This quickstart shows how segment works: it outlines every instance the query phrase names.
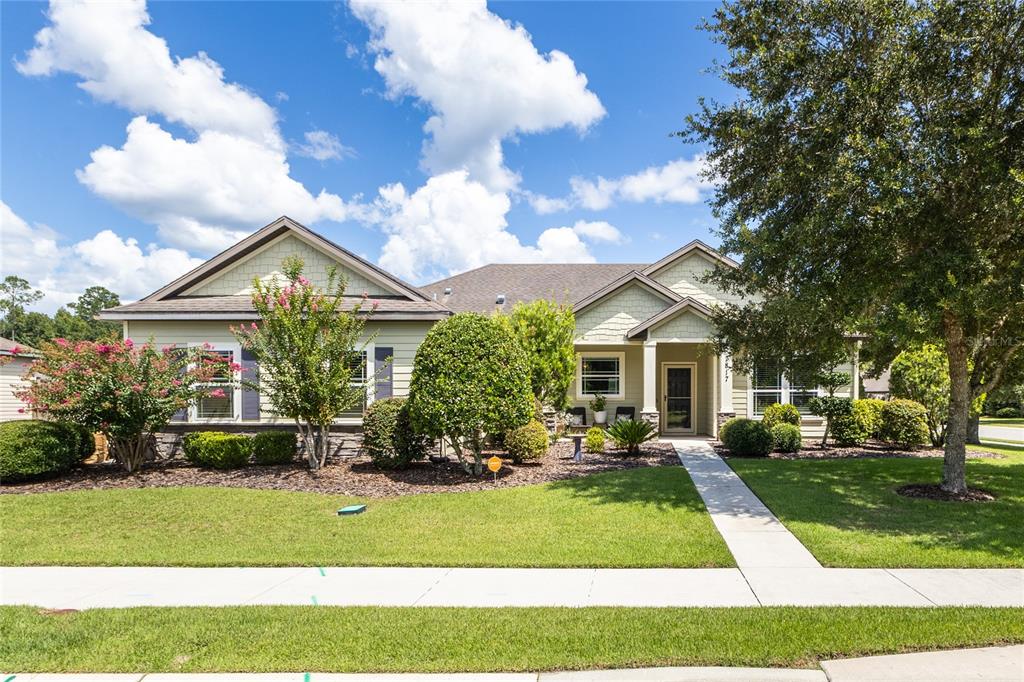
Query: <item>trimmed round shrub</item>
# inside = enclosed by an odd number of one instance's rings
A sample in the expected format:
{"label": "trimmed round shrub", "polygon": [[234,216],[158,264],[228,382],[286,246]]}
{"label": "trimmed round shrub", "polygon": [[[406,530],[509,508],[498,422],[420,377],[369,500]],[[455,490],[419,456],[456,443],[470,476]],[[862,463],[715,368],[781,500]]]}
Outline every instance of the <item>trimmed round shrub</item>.
{"label": "trimmed round shrub", "polygon": [[0,424],[0,481],[13,482],[63,473],[81,462],[83,448],[80,428],[66,424],[39,420],[17,420]]}
{"label": "trimmed round shrub", "polygon": [[601,453],[605,452],[606,436],[604,429],[597,427],[590,427],[586,433],[584,443],[584,449],[589,453]]}
{"label": "trimmed round shrub", "polygon": [[505,438],[505,445],[514,462],[518,463],[540,459],[547,451],[549,443],[547,430],[541,422],[533,420],[525,425],[507,432]]}
{"label": "trimmed round shrub", "polygon": [[903,399],[895,399],[885,403],[880,415],[879,435],[881,440],[905,448],[911,448],[929,442],[929,433],[926,420],[928,412],[924,406],[914,401]]}
{"label": "trimmed round shrub", "polygon": [[841,446],[852,446],[861,445],[877,432],[881,409],[884,405],[884,401],[874,400],[853,400],[850,414],[834,417],[831,427],[832,435],[836,443]]}
{"label": "trimmed round shrub", "polygon": [[739,456],[766,456],[773,450],[773,440],[771,432],[759,421],[739,417],[728,420],[723,426],[720,432],[720,439],[731,454]]}
{"label": "trimmed round shrub", "polygon": [[210,431],[189,433],[183,439],[182,446],[185,458],[196,466],[220,469],[231,469],[245,466],[248,462],[252,447],[252,442],[250,438],[244,435]]}
{"label": "trimmed round shrub", "polygon": [[786,453],[794,453],[800,451],[802,444],[801,432],[799,426],[788,423],[778,423],[771,427],[770,431],[774,447],[777,450]]}
{"label": "trimmed round shrub", "polygon": [[251,444],[253,461],[259,465],[275,465],[291,463],[295,460],[297,453],[297,438],[295,432],[280,430],[258,432],[252,439]]}
{"label": "trimmed round shrub", "polygon": [[868,438],[879,439],[879,431],[881,424],[881,413],[886,403],[885,400],[874,398],[867,398],[854,400],[854,410],[860,410],[867,425],[869,430]]}
{"label": "trimmed round shrub", "polygon": [[68,423],[61,424],[74,432],[78,441],[79,461],[84,460],[91,456],[95,453],[96,447],[95,436],[90,428],[76,424]]}
{"label": "trimmed round shrub", "polygon": [[767,429],[771,430],[775,425],[783,423],[794,425],[799,427],[801,423],[801,416],[797,407],[791,404],[786,404],[774,403],[764,408],[762,423]]}
{"label": "trimmed round shrub", "polygon": [[995,412],[995,416],[999,418],[1017,418],[1021,416],[1021,412],[1017,409],[1011,406],[1007,406],[999,409]]}
{"label": "trimmed round shrub", "polygon": [[384,469],[399,469],[407,467],[411,462],[425,457],[429,444],[428,439],[415,430],[410,416],[408,403],[405,398],[385,398],[371,403],[363,419],[363,446],[376,467]]}

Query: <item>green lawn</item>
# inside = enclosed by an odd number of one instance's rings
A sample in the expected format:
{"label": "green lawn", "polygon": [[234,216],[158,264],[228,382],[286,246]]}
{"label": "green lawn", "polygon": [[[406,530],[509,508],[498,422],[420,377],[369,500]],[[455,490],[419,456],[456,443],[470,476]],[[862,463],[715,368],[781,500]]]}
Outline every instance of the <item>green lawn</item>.
{"label": "green lawn", "polygon": [[807,460],[729,459],[729,464],[794,534],[827,567],[1024,567],[1024,447],[986,445],[978,449],[1002,452],[1008,456],[1000,460],[969,460],[967,471],[969,485],[989,489],[999,497],[990,503],[953,503],[901,497],[894,490],[904,483],[941,481],[941,459],[855,459]]}
{"label": "green lawn", "polygon": [[504,671],[683,665],[812,667],[823,658],[1024,642],[1024,609],[967,608],[529,608],[371,608],[261,607],[99,609],[49,615],[27,607],[0,607],[0,669],[23,672],[173,672],[272,671],[393,672]]}
{"label": "green lawn", "polygon": [[982,423],[1003,426],[1012,426],[1019,425],[1024,426],[1024,418],[1009,418],[987,417],[981,417],[980,422]]}
{"label": "green lawn", "polygon": [[[86,491],[0,496],[0,524],[3,528],[0,563],[7,565],[291,566],[300,565],[366,566],[625,567],[722,567],[735,565],[683,467],[659,467],[610,472],[548,484],[479,492],[422,495],[373,501],[312,493],[220,488],[166,488]],[[337,517],[336,508],[359,501],[368,503],[368,510],[359,516]]]}

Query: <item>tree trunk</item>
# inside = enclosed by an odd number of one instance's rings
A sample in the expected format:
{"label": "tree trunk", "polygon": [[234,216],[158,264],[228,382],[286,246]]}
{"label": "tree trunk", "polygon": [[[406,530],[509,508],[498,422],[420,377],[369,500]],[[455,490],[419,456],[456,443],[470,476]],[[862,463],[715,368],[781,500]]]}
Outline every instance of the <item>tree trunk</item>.
{"label": "tree trunk", "polygon": [[942,490],[956,494],[963,494],[967,492],[965,468],[966,455],[967,425],[970,417],[971,393],[968,365],[968,350],[962,327],[957,320],[947,314],[944,321],[950,380],[949,418],[945,441],[943,477]]}
{"label": "tree trunk", "polygon": [[144,433],[133,437],[117,438],[108,438],[108,442],[115,460],[123,466],[128,473],[137,473],[146,457],[149,445],[149,433]]}
{"label": "tree trunk", "polygon": [[971,415],[968,421],[966,442],[970,444],[980,445],[980,415]]}

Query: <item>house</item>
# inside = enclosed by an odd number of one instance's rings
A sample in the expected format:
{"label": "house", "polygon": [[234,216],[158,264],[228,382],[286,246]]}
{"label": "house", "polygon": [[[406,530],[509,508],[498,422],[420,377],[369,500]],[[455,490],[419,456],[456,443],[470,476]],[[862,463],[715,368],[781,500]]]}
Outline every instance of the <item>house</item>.
{"label": "house", "polygon": [[[166,345],[190,346],[208,343],[252,372],[255,360],[239,347],[228,326],[257,318],[250,301],[252,279],[278,277],[284,257],[298,254],[306,263],[305,275],[316,284],[325,284],[328,266],[334,265],[349,278],[348,296],[355,302],[364,292],[379,305],[366,331],[374,334],[360,380],[371,386],[366,401],[407,394],[416,349],[433,323],[457,312],[470,311],[487,314],[510,310],[515,303],[544,297],[573,305],[577,322],[577,371],[570,395],[574,405],[586,407],[596,392],[605,395],[612,415],[618,406],[633,407],[638,417],[655,423],[663,434],[715,436],[720,422],[733,415],[758,417],[765,406],[775,402],[791,402],[804,410],[817,388],[790,380],[776,367],[757,368],[753,378],[731,372],[729,356],[712,354],[710,344],[712,307],[731,298],[701,279],[711,267],[736,264],[697,240],[650,264],[492,264],[421,287],[414,287],[284,216],[142,300],[102,312],[101,319],[122,321],[124,337]],[[286,423],[270,413],[265,401],[255,392],[239,387],[220,398],[206,397],[177,419],[177,430],[205,428],[252,430]],[[339,431],[357,432],[361,419],[361,408],[339,420]],[[810,436],[821,429],[821,421],[809,416],[804,429]],[[857,373],[855,356],[846,370]],[[856,380],[847,394],[856,397]]]}
{"label": "house", "polygon": [[37,350],[19,344],[12,340],[0,336],[0,422],[22,419],[30,419],[34,417],[29,406],[16,396],[16,392],[27,386],[27,382],[23,378],[32,362],[38,355]]}

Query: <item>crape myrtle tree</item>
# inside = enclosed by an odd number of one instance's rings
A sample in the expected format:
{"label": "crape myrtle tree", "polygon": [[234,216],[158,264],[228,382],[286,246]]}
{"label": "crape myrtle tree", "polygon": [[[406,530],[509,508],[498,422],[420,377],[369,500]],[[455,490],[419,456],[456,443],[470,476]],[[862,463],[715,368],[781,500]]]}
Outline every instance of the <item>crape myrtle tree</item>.
{"label": "crape myrtle tree", "polygon": [[508,324],[512,332],[526,351],[532,392],[541,405],[564,411],[569,405],[568,389],[574,377],[576,365],[576,355],[574,346],[575,328],[575,318],[571,307],[552,301],[539,299],[528,303],[517,302],[508,316],[499,316],[500,320]]}
{"label": "crape myrtle tree", "polygon": [[925,338],[941,339],[949,371],[949,407],[942,488],[957,495],[966,491],[965,444],[970,407],[976,397],[1000,385],[1007,367],[1024,347],[1024,106],[1024,4],[1010,1],[805,3],[792,0],[770,3],[741,0],[721,6],[705,25],[730,55],[716,70],[738,93],[730,104],[703,101],[681,136],[706,147],[706,175],[717,183],[712,208],[719,219],[724,252],[740,256],[739,268],[717,270],[711,277],[728,290],[755,297],[749,303],[725,306],[717,316],[719,345],[732,349],[741,362],[758,356],[807,360],[823,365],[844,353],[843,334],[853,331],[899,337],[909,315]]}
{"label": "crape myrtle tree", "polygon": [[416,430],[434,438],[442,438],[449,443],[467,472],[479,476],[483,470],[482,448],[486,434],[503,434],[528,422],[534,413],[529,364],[525,351],[506,325],[493,318],[473,313],[460,313],[438,323],[431,328],[417,350],[410,385],[409,408]]}
{"label": "crape myrtle tree", "polygon": [[327,286],[321,290],[302,275],[304,262],[296,256],[283,260],[282,270],[287,281],[283,283],[274,278],[253,281],[252,303],[259,317],[258,322],[231,329],[241,345],[255,356],[259,369],[259,377],[243,377],[243,382],[268,400],[274,413],[294,420],[301,439],[309,467],[316,471],[324,465],[329,449],[330,427],[340,415],[364,403],[368,385],[358,380],[363,376],[366,349],[374,336],[364,336],[365,319],[378,307],[375,302],[364,312],[365,297],[345,297],[347,281],[335,268],[329,269]]}

